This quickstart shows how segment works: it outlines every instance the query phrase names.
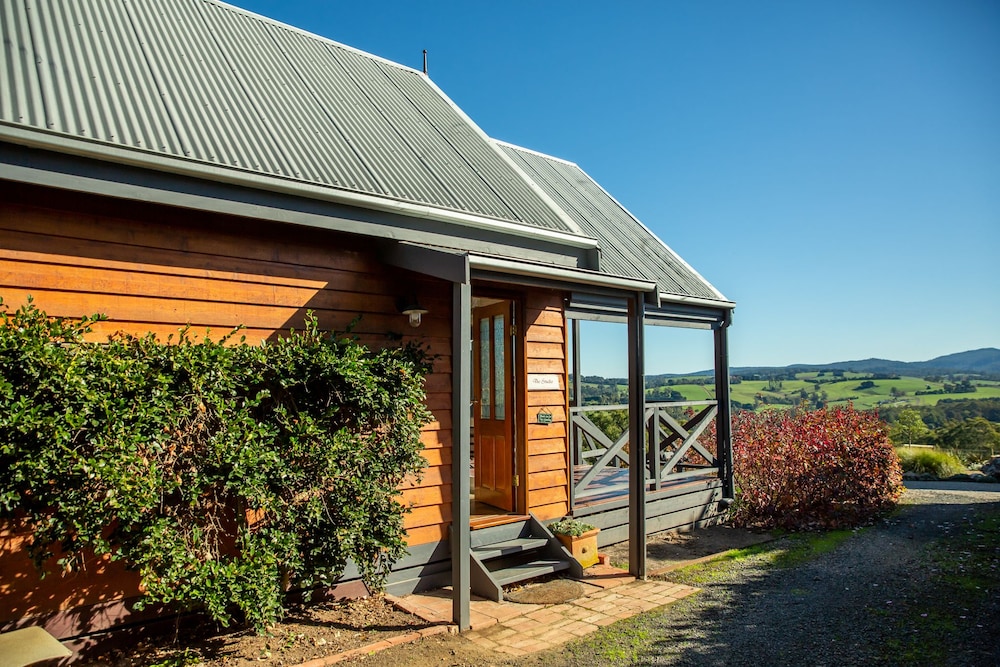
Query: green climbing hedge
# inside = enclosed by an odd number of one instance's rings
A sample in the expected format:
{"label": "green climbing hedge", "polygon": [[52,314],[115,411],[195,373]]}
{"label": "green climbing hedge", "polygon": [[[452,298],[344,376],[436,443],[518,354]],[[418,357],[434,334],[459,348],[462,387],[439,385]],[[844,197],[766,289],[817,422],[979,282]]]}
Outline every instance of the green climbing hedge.
{"label": "green climbing hedge", "polygon": [[144,596],[138,605],[156,602],[205,611],[222,624],[249,623],[261,631],[282,617],[286,590],[332,583],[342,574],[349,559],[356,563],[366,584],[375,589],[382,587],[392,563],[404,554],[403,507],[396,499],[402,479],[423,469],[419,429],[429,421],[423,382],[431,360],[417,345],[374,351],[350,338],[322,333],[311,313],[304,329],[256,346],[233,340],[237,331],[218,341],[194,340],[185,329],[164,344],[154,338],[115,334],[104,345],[83,342],[97,316],[74,320],[49,317],[30,302],[13,312],[0,301],[0,492],[0,517],[22,520],[32,529],[31,554],[41,569],[57,552],[59,569],[79,569],[88,551],[111,556],[139,572]]}

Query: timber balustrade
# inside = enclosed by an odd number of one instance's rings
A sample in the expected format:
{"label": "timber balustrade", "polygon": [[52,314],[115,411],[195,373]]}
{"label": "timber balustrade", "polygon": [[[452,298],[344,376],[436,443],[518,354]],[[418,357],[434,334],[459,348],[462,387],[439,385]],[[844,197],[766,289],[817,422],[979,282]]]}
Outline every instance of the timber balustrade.
{"label": "timber balustrade", "polygon": [[[716,447],[707,448],[699,440],[718,414],[718,400],[647,403],[645,413],[646,484],[648,490],[655,491],[694,477],[719,476],[720,461],[713,451]],[[628,411],[628,405],[606,405],[602,406],[583,406],[570,408],[570,444],[573,455],[574,478],[572,500],[574,506],[606,501],[629,494],[628,476],[630,435],[627,429],[614,442],[587,416],[596,412],[619,410]],[[684,412],[686,417],[677,417]]]}

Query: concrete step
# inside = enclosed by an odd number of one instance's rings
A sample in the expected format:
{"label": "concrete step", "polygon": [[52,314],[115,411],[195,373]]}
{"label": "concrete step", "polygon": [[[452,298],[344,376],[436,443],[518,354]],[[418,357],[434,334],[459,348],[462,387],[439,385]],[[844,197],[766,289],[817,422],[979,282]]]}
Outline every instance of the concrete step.
{"label": "concrete step", "polygon": [[490,572],[493,579],[501,586],[508,585],[569,569],[570,565],[567,561],[549,559],[542,559],[519,564]]}
{"label": "concrete step", "polygon": [[542,535],[533,535],[528,519],[524,519],[493,526],[476,529],[472,531],[470,536],[471,546],[475,548],[508,541],[520,538],[540,537]]}
{"label": "concrete step", "polygon": [[473,551],[478,558],[483,561],[510,556],[537,549],[541,549],[547,546],[548,540],[543,537],[521,537],[501,542],[473,547]]}

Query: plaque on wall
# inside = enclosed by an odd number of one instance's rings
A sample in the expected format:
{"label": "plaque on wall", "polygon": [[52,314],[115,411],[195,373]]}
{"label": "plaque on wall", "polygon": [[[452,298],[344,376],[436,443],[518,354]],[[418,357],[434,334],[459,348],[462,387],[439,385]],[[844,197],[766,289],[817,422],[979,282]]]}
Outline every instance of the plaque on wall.
{"label": "plaque on wall", "polygon": [[557,390],[561,389],[560,374],[548,374],[530,373],[527,377],[527,386],[528,390]]}

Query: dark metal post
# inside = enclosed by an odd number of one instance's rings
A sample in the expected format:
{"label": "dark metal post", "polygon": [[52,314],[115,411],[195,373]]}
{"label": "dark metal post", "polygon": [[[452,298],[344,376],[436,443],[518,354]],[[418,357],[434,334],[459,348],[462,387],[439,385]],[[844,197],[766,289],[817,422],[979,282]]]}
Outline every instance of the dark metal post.
{"label": "dark metal post", "polygon": [[452,377],[452,440],[453,444],[452,469],[452,518],[451,543],[453,606],[453,621],[461,631],[471,628],[470,600],[471,588],[470,471],[471,450],[470,433],[471,377],[472,373],[471,340],[472,315],[471,284],[466,282],[453,284]]}
{"label": "dark metal post", "polygon": [[578,407],[583,404],[582,397],[581,361],[580,340],[580,320],[576,319],[571,319],[572,337],[572,365],[573,383],[574,387],[573,392],[573,406]]}
{"label": "dark metal post", "polygon": [[644,325],[645,305],[642,293],[636,293],[628,302],[629,413],[629,572],[638,579],[646,579],[646,507],[645,502],[646,480],[644,356]]}
{"label": "dark metal post", "polygon": [[[580,320],[576,319],[570,319],[572,354],[573,397],[572,406],[577,407],[582,405],[581,349]],[[580,464],[582,456],[581,444],[578,432],[572,421],[573,414],[571,413],[568,425],[568,435],[570,450],[570,471],[575,470],[575,466]],[[571,515],[575,507],[575,487],[574,478],[571,473],[570,478],[569,504]]]}
{"label": "dark metal post", "polygon": [[660,490],[661,486],[661,482],[660,478],[662,469],[661,446],[660,407],[653,407],[649,427],[648,456],[648,466],[651,477],[653,481],[653,490]]}
{"label": "dark metal post", "polygon": [[733,458],[732,438],[730,384],[728,349],[728,327],[731,322],[729,313],[722,324],[714,331],[715,349],[715,378],[716,398],[718,402],[718,412],[716,418],[717,454],[723,486],[723,497],[730,499],[734,497]]}

